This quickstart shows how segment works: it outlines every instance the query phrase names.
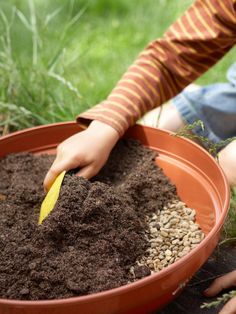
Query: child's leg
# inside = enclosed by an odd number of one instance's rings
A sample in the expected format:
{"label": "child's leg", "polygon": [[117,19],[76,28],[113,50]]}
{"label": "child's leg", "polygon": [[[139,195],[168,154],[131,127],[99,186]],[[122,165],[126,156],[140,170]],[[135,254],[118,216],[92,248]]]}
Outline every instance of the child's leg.
{"label": "child's leg", "polygon": [[230,185],[232,186],[236,185],[236,140],[234,140],[230,143],[219,152],[219,163],[223,170],[227,178]]}
{"label": "child's leg", "polygon": [[185,125],[179,113],[175,107],[171,102],[168,102],[168,103],[149,112],[142,118],[141,123],[147,126],[156,127],[170,131],[175,132],[176,132]]}
{"label": "child's leg", "polygon": [[[173,104],[171,100],[160,107],[154,109],[150,111],[141,119],[140,123],[147,126],[156,127],[170,131],[175,132],[176,132],[180,129],[186,124],[181,116],[181,115],[174,105]],[[185,88],[185,91],[190,92],[200,89],[200,86],[195,84],[190,84],[189,86]]]}
{"label": "child's leg", "polygon": [[[194,133],[208,138],[214,143],[218,143],[223,140],[236,136],[236,63],[228,70],[228,83],[219,83],[200,88],[194,91],[190,91],[186,89],[169,103],[163,107],[159,121],[159,125],[155,124],[151,126],[157,126],[161,128],[176,132],[180,128],[185,124],[191,124],[198,120],[202,120],[205,126],[204,130],[201,129],[200,125],[193,130]],[[219,162],[226,175],[228,180],[231,185],[236,185],[236,140],[223,148],[219,154]],[[160,109],[158,108],[151,114],[156,122]]]}
{"label": "child's leg", "polygon": [[[232,186],[236,185],[236,140],[234,140],[219,152],[219,163],[225,174],[230,185]],[[169,131],[176,132],[182,127],[184,126],[184,122],[181,117],[175,106],[171,102],[165,105],[164,104],[161,114],[158,125],[161,128]],[[146,122],[144,119],[144,125],[154,126],[154,122],[156,122],[159,114],[160,108],[158,108],[146,117]]]}

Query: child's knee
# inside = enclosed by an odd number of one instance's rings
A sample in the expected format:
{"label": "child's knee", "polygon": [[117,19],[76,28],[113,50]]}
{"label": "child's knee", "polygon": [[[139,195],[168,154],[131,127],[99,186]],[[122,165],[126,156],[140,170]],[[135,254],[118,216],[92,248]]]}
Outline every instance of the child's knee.
{"label": "child's knee", "polygon": [[223,170],[227,178],[230,185],[232,186],[236,186],[236,140],[234,140],[219,152],[219,163]]}

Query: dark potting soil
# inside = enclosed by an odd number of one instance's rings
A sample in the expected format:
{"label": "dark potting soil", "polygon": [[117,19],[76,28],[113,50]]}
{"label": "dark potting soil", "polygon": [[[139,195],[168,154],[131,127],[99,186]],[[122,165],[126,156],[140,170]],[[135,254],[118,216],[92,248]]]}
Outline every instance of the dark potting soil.
{"label": "dark potting soil", "polygon": [[143,267],[135,268],[136,279],[132,277],[129,271],[137,259],[144,254],[148,244],[145,236],[146,224],[145,216],[161,208],[172,200],[177,198],[175,188],[164,175],[154,162],[155,153],[132,140],[122,140],[114,149],[106,165],[98,175],[91,181],[76,176],[71,172],[65,176],[59,199],[54,209],[42,225],[38,226],[39,209],[44,196],[42,181],[53,159],[52,156],[36,156],[27,153],[13,154],[8,156],[0,161],[0,298],[9,298],[34,300],[45,299],[54,299],[88,294],[117,287],[150,274],[150,269]]}

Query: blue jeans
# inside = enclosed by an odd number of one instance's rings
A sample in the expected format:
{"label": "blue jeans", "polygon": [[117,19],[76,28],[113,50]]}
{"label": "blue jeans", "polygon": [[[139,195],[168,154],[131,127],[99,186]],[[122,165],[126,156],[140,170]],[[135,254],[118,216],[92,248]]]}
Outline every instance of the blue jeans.
{"label": "blue jeans", "polygon": [[223,140],[236,136],[236,62],[228,69],[227,75],[228,83],[218,83],[199,88],[198,90],[192,91],[184,91],[178,95],[173,99],[173,103],[183,119],[187,124],[191,124],[200,119],[204,124],[205,127],[203,131],[200,125],[193,130],[194,133],[208,138],[214,143],[218,143]]}

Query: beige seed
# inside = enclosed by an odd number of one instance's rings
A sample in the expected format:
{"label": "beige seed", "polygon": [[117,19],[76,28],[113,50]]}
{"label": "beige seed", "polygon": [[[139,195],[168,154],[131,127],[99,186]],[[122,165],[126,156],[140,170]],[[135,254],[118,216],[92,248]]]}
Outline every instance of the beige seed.
{"label": "beige seed", "polygon": [[171,256],[172,254],[172,253],[168,248],[165,252],[166,257],[167,256]]}
{"label": "beige seed", "polygon": [[190,242],[188,241],[184,241],[183,244],[185,247],[189,246],[190,244]]}
{"label": "beige seed", "polygon": [[156,242],[152,242],[151,244],[151,248],[155,248],[157,245],[157,243]]}
{"label": "beige seed", "polygon": [[191,246],[185,246],[183,250],[185,252],[189,252],[191,248],[189,247]]}
{"label": "beige seed", "polygon": [[178,223],[179,221],[180,220],[176,218],[172,218],[169,223],[172,225],[174,225]]}
{"label": "beige seed", "polygon": [[180,239],[174,239],[172,242],[173,245],[178,244],[179,240]]}
{"label": "beige seed", "polygon": [[185,221],[183,221],[181,225],[182,225],[183,228],[189,228],[189,223],[188,223]]}
{"label": "beige seed", "polygon": [[163,239],[159,237],[155,239],[157,243],[163,243]]}
{"label": "beige seed", "polygon": [[162,230],[160,231],[162,232],[160,232],[163,237],[168,237],[168,233],[166,231]]}
{"label": "beige seed", "polygon": [[169,261],[170,264],[174,262],[175,258],[176,257],[172,257]]}
{"label": "beige seed", "polygon": [[161,261],[162,260],[165,258],[162,254],[159,254],[158,257]]}
{"label": "beige seed", "polygon": [[165,225],[164,223],[164,228],[169,229],[171,225],[170,223],[166,223]]}
{"label": "beige seed", "polygon": [[185,252],[181,251],[183,252],[179,252],[178,255],[178,257],[183,257],[185,254]]}
{"label": "beige seed", "polygon": [[156,232],[157,234],[157,229],[155,228],[150,228],[150,232],[155,234]]}
{"label": "beige seed", "polygon": [[192,244],[197,244],[201,242],[201,240],[199,239],[191,239]]}

